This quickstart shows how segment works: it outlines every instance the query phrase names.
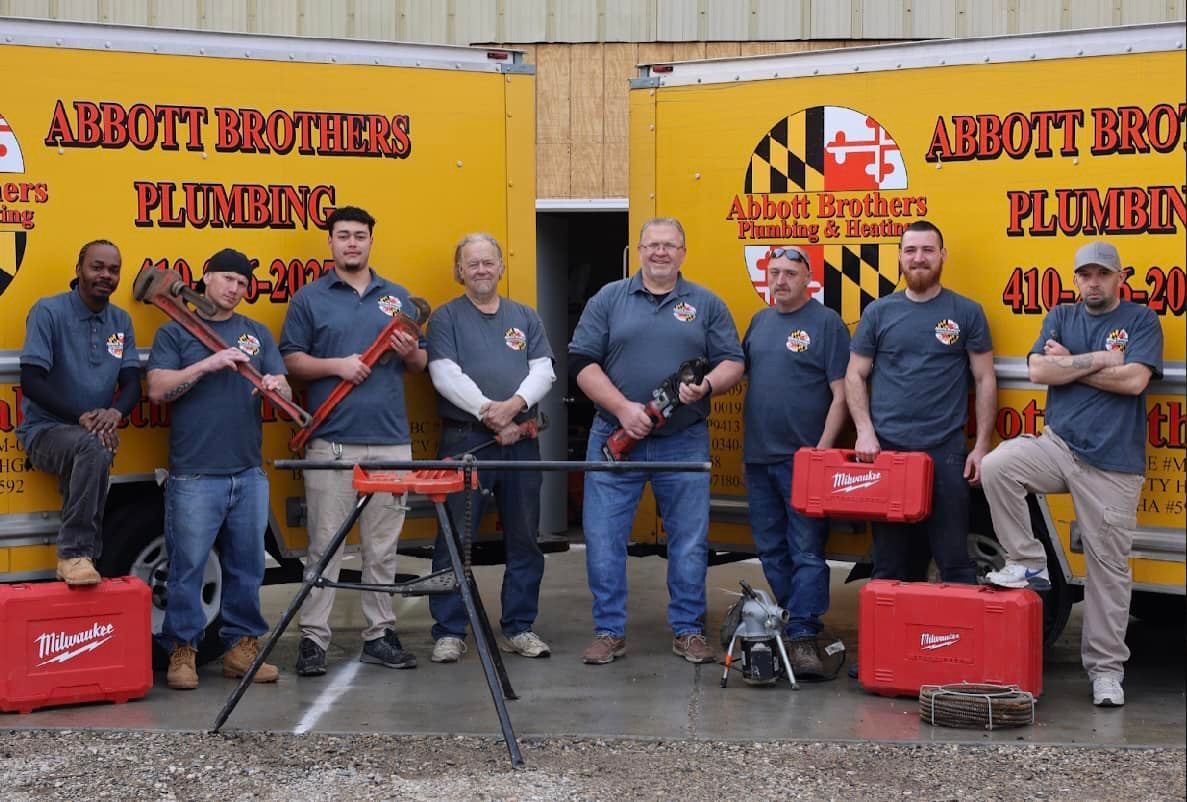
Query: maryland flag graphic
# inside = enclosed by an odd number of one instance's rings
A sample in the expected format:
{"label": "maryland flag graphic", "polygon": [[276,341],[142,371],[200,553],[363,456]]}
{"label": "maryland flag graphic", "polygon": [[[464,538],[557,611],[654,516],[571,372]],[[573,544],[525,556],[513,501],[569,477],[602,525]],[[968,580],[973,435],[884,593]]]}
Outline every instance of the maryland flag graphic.
{"label": "maryland flag graphic", "polygon": [[[874,300],[895,291],[898,279],[897,244],[882,244],[838,243],[817,245],[796,245],[810,259],[813,278],[809,288],[813,298],[836,311],[847,325],[856,323],[864,309]],[[773,250],[782,244],[745,246],[746,261],[751,282],[767,304],[773,304],[767,280],[767,267]]]}
{"label": "maryland flag graphic", "polygon": [[897,143],[875,119],[856,110],[837,106],[815,106],[781,119],[760,141],[754,151],[746,174],[744,191],[748,194],[861,190],[866,189],[904,189],[907,185],[905,168]]}
{"label": "maryland flag graphic", "polygon": [[25,251],[27,234],[23,231],[0,231],[0,296],[4,293],[20,267]]}

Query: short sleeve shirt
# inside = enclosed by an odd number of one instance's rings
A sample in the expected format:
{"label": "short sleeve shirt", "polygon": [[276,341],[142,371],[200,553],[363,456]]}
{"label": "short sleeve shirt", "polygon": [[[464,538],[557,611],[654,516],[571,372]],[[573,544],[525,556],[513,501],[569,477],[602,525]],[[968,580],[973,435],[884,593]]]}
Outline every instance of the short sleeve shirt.
{"label": "short sleeve shirt", "polygon": [[967,421],[970,384],[969,354],[992,351],[992,342],[985,314],[979,304],[945,288],[936,297],[922,303],[910,300],[903,290],[881,298],[866,307],[850,345],[853,353],[874,358],[869,388],[871,418],[879,440],[904,449],[925,450],[937,447],[962,430]]}
{"label": "short sleeve shirt", "polygon": [[770,463],[791,459],[801,446],[813,447],[819,442],[833,397],[831,383],[843,379],[847,368],[850,336],[839,315],[821,303],[810,301],[791,313],[782,313],[772,307],[764,308],[754,316],[743,339],[749,381],[744,406],[744,435],[743,460],[749,463]]}
{"label": "short sleeve shirt", "polygon": [[[261,398],[253,394],[254,386],[236,371],[222,370],[202,376],[192,388],[171,403],[169,469],[172,474],[230,474],[261,466]],[[246,354],[254,368],[265,375],[282,375],[287,372],[272,335],[266,327],[241,315],[234,314],[227,320],[206,322],[222,341]],[[158,329],[146,369],[181,370],[210,356],[212,352],[175,321]]]}
{"label": "short sleeve shirt", "polygon": [[[300,352],[319,358],[338,358],[365,352],[390,321],[396,311],[412,311],[410,296],[405,288],[380,276],[372,270],[370,283],[361,295],[338,277],[336,270],[331,270],[298,292],[290,303],[281,334],[279,349],[283,355]],[[411,443],[405,401],[403,359],[393,358],[374,364],[371,374],[342,400],[314,435],[329,441],[354,444],[397,445]],[[335,375],[311,381],[308,386],[308,410],[315,411],[340,381]]]}
{"label": "short sleeve shirt", "polygon": [[[660,300],[644,289],[641,272],[636,272],[632,277],[607,284],[586,304],[569,346],[569,351],[598,363],[611,381],[628,400],[644,404],[651,400],[651,392],[688,360],[704,356],[713,367],[726,360],[742,363],[744,359],[732,317],[723,301],[707,289],[679,277],[675,289]],[[711,408],[709,399],[705,398],[692,405],[681,406],[663,428],[657,430],[652,436],[667,436],[708,417]],[[599,415],[610,421],[617,422],[607,410],[599,408]]]}
{"label": "short sleeve shirt", "polygon": [[[553,355],[539,315],[529,307],[506,298],[500,298],[498,310],[490,314],[481,311],[464,295],[436,309],[431,318],[427,335],[429,361],[446,359],[456,363],[489,399],[503,400],[512,397],[529,371],[529,361],[541,358],[552,359]],[[468,423],[477,420],[438,394],[438,412],[443,419]],[[533,417],[533,410],[525,410],[520,418]]]}
{"label": "short sleeve shirt", "polygon": [[[1044,424],[1054,430],[1082,460],[1102,470],[1136,474],[1144,474],[1147,417],[1145,393],[1139,396],[1124,395],[1097,389],[1079,381],[1063,385],[1049,386]],[[1103,315],[1091,315],[1083,304],[1068,304],[1057,306],[1049,312],[1031,352],[1041,354],[1048,338],[1060,342],[1073,354],[1101,351],[1123,351],[1126,364],[1139,363],[1150,368],[1155,379],[1162,377],[1163,332],[1156,314],[1147,307],[1122,300],[1117,308]]]}
{"label": "short sleeve shirt", "polygon": [[[71,291],[41,299],[33,305],[27,318],[25,343],[20,358],[21,364],[44,368],[48,373],[50,384],[69,395],[79,408],[86,410],[110,407],[122,368],[140,368],[131,318],[126,311],[110,303],[97,313],[87,307],[75,289]],[[77,424],[77,420],[63,421],[27,397],[22,402],[22,422],[16,433],[27,449],[42,431],[60,424]]]}

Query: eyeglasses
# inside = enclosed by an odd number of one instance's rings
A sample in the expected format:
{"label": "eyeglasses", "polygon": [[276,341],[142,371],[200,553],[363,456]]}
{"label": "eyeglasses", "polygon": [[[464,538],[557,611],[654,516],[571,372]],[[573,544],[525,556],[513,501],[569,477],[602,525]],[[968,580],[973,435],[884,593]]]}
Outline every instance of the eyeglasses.
{"label": "eyeglasses", "polygon": [[677,251],[683,249],[684,245],[671,242],[656,242],[654,243],[640,244],[641,248],[651,253],[662,251]]}
{"label": "eyeglasses", "polygon": [[806,264],[808,263],[802,254],[797,250],[793,248],[776,248],[771,251],[771,259],[786,258],[792,261],[797,261]]}

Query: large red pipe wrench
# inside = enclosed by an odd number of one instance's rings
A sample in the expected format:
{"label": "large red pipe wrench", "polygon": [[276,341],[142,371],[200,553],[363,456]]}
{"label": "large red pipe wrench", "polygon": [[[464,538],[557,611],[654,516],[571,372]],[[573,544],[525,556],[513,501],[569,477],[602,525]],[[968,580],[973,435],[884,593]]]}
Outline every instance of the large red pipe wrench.
{"label": "large red pipe wrench", "polygon": [[[217,311],[213,303],[205,296],[190,288],[177,272],[169,270],[162,270],[146,265],[138,274],[133,283],[133,298],[155,306],[180,325],[213,353],[228,347],[203,319],[186,306],[187,302],[200,312],[212,317]],[[312,418],[306,410],[272,390],[265,387],[262,374],[249,363],[236,363],[236,370],[279,410],[285,413],[300,426],[307,426]]]}
{"label": "large red pipe wrench", "polygon": [[[402,331],[419,339],[421,335],[421,325],[427,322],[431,312],[431,308],[427,301],[418,297],[410,297],[410,302],[415,308],[415,319],[402,311],[396,311],[389,322],[359,359],[371,369],[392,351],[391,338],[396,331]],[[346,380],[342,380],[334,388],[308,421],[291,439],[289,445],[292,451],[299,452],[316,431],[325,421],[337,405],[353,390],[356,385]]]}

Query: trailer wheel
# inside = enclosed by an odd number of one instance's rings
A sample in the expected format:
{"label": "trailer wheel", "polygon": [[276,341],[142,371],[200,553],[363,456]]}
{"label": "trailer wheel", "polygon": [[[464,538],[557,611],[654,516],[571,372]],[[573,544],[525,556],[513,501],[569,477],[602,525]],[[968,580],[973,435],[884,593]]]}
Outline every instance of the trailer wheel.
{"label": "trailer wheel", "polygon": [[[159,498],[148,503],[141,497],[136,503],[109,510],[105,517],[103,552],[97,566],[101,574],[109,577],[134,576],[144,581],[151,591],[151,624],[153,639],[153,665],[157,671],[168,667],[168,652],[157,642],[164,620],[168,571],[168,558],[165,546],[163,504]],[[201,595],[201,602],[206,624],[198,649],[197,662],[203,664],[220,657],[224,649],[219,637],[222,578],[217,552],[212,551],[205,566]]]}

